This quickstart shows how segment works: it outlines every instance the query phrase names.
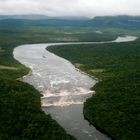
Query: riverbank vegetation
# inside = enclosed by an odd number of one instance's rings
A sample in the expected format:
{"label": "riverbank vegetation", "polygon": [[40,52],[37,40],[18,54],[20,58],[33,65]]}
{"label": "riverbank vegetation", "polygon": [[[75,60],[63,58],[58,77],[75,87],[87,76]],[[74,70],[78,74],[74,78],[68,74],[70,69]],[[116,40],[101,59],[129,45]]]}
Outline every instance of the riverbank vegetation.
{"label": "riverbank vegetation", "polygon": [[95,126],[99,129],[108,134],[112,137],[117,140],[139,140],[140,138],[140,78],[140,39],[136,40],[138,41],[123,43],[97,44],[85,45],[49,46],[48,50],[72,62],[75,66],[89,74],[96,77],[99,81],[93,89],[97,93],[87,100],[84,105],[84,114],[86,119],[87,119]]}

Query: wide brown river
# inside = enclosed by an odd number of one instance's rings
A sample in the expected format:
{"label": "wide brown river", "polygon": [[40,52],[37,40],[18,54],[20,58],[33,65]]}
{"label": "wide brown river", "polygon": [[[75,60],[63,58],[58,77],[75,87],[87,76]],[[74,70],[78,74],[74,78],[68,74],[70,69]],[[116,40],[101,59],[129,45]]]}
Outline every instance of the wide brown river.
{"label": "wide brown river", "polygon": [[[91,97],[94,92],[89,89],[98,82],[91,78],[87,75],[79,71],[68,61],[47,51],[46,48],[51,45],[74,44],[83,44],[85,43],[53,43],[26,45],[22,45],[15,48],[13,53],[15,58],[21,63],[28,67],[32,70],[32,74],[24,77],[23,81],[28,83],[32,85],[42,93],[43,97],[41,98],[42,108],[46,114],[51,114],[52,118],[56,120],[68,133],[74,136],[79,140],[110,140],[110,138],[98,131],[94,126],[89,124],[89,122],[84,119],[83,114],[83,104],[87,98]],[[115,41],[110,42],[120,42],[132,41],[136,39],[136,37],[125,36],[127,37],[118,37]],[[100,43],[111,43],[109,42],[99,42]],[[87,42],[86,44],[92,44]],[[97,44],[98,42],[92,42]]]}

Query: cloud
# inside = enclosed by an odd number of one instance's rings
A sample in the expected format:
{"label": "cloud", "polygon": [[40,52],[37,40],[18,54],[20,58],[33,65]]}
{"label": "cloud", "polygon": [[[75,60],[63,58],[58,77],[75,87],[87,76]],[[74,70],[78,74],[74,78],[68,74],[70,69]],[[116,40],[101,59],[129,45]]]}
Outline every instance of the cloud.
{"label": "cloud", "polygon": [[0,0],[0,14],[41,14],[51,16],[86,16],[90,17],[108,15],[140,15],[140,0],[37,0]]}

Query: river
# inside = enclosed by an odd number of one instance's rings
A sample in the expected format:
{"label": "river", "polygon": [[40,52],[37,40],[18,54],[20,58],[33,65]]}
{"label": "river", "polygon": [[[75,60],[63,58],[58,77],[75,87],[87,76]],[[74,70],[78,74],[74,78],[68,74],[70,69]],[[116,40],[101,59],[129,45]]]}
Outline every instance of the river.
{"label": "river", "polygon": [[32,74],[24,77],[23,81],[28,83],[32,85],[41,92],[43,96],[41,99],[42,108],[46,114],[51,114],[52,118],[56,120],[68,133],[74,136],[79,140],[110,140],[110,138],[100,132],[93,126],[89,124],[89,122],[84,119],[83,114],[83,104],[87,98],[91,97],[94,92],[89,89],[95,85],[97,81],[96,81],[87,75],[79,71],[68,61],[46,50],[46,47],[53,45],[72,44],[91,44],[119,42],[133,41],[136,40],[136,37],[125,36],[127,37],[118,37],[115,41],[101,42],[95,42],[63,43],[51,43],[26,45],[22,45],[15,48],[13,53],[15,58],[20,62],[28,67],[32,70]]}

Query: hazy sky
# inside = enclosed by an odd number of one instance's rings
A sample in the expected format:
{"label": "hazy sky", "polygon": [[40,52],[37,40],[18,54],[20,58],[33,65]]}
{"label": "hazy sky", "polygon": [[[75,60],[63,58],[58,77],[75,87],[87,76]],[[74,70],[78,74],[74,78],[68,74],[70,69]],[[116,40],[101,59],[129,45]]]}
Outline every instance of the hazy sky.
{"label": "hazy sky", "polygon": [[140,15],[140,0],[0,0],[0,14],[42,14],[50,16],[87,16],[89,17],[107,15]]}

